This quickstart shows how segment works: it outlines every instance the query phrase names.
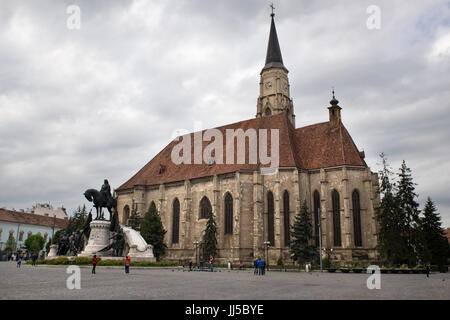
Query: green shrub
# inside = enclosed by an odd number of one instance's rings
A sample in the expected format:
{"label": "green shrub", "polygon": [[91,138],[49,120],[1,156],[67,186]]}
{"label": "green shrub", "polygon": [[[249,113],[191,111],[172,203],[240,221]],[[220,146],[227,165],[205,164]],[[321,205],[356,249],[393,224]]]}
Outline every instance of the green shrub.
{"label": "green shrub", "polygon": [[283,266],[284,265],[283,261],[282,256],[279,256],[278,260],[277,261],[277,265],[279,266]]}
{"label": "green shrub", "polygon": [[75,258],[71,260],[71,264],[78,265],[88,265],[92,264],[92,258],[88,257],[75,257]]}
{"label": "green shrub", "polygon": [[132,261],[131,264],[132,266],[155,267],[178,267],[179,265],[178,263],[163,261],[150,262],[146,261]]}
{"label": "green shrub", "polygon": [[124,264],[124,259],[117,260],[115,259],[104,259],[106,260],[101,259],[100,260],[97,264],[99,266],[123,266]]}
{"label": "green shrub", "polygon": [[[92,257],[59,257],[49,260],[37,260],[35,264],[58,265],[92,265]],[[145,261],[135,261],[131,260],[131,266],[154,267],[176,267],[180,265],[174,262],[162,261],[151,262]],[[103,259],[99,258],[97,265],[100,266],[124,266],[125,259]],[[29,260],[25,263],[31,264],[31,260]]]}
{"label": "green shrub", "polygon": [[57,258],[49,260],[48,259],[48,264],[55,265],[66,265],[70,264],[70,260],[66,257],[57,257]]}
{"label": "green shrub", "polygon": [[331,266],[331,264],[328,258],[329,257],[325,257],[322,262],[323,266],[323,268],[330,268]]}

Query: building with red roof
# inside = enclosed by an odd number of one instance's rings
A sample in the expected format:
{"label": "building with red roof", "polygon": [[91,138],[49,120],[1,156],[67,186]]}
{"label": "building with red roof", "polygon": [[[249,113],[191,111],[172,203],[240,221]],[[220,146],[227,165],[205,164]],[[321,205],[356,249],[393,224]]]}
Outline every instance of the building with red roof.
{"label": "building with red roof", "polygon": [[5,209],[0,207],[0,250],[4,250],[6,248],[6,244],[9,238],[12,237],[16,244],[16,249],[20,251],[24,248],[25,241],[30,235],[39,234],[44,238],[46,243],[51,240],[55,232],[56,232],[67,227],[68,222],[67,218],[63,219],[57,218],[56,215],[52,216],[46,216],[38,214]]}
{"label": "building with red roof", "polygon": [[[339,103],[334,94],[328,108],[329,121],[299,128],[295,127],[294,105],[290,95],[288,72],[283,62],[273,15],[272,16],[266,63],[260,74],[260,94],[258,98],[255,118],[212,129],[191,133],[172,141],[132,177],[117,189],[119,218],[122,224],[126,224],[133,210],[142,216],[152,206],[157,210],[167,231],[165,241],[168,247],[165,259],[174,260],[199,259],[201,252],[195,242],[201,243],[208,215],[214,213],[218,231],[218,261],[249,262],[268,253],[269,264],[275,264],[280,255],[285,263],[291,263],[289,248],[290,235],[289,230],[296,215],[305,201],[310,211],[313,225],[313,243],[319,244],[319,236],[324,248],[333,249],[331,259],[337,263],[348,264],[358,261],[369,263],[378,259],[376,248],[377,242],[375,212],[379,202],[377,174],[372,172],[364,160],[365,154],[358,149],[342,121]],[[265,145],[261,145],[261,141],[266,141],[266,154],[260,154]],[[273,162],[267,163],[268,154]]]}

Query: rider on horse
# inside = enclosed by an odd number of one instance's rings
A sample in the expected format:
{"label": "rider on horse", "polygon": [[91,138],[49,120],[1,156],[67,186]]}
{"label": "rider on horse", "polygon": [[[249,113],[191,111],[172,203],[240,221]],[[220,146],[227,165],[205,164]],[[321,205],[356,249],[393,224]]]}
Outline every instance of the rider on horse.
{"label": "rider on horse", "polygon": [[104,183],[101,188],[100,193],[104,195],[105,199],[107,199],[107,206],[111,206],[113,203],[113,198],[111,193],[111,189],[109,183],[107,179],[106,180],[105,178]]}

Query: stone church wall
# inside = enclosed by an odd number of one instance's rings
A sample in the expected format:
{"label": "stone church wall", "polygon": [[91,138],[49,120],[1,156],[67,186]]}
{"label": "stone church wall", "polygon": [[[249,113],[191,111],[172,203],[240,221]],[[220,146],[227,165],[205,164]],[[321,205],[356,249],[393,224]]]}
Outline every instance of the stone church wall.
{"label": "stone church wall", "polygon": [[[267,197],[269,190],[274,195],[274,233],[275,243],[270,245],[268,252],[269,264],[275,264],[280,255],[287,264],[292,263],[288,246],[285,241],[283,192],[289,191],[289,218],[291,227],[302,203],[306,201],[309,211],[313,216],[313,191],[318,190],[321,196],[322,224],[322,242],[324,248],[334,248],[330,257],[333,262],[344,264],[352,264],[356,259],[365,262],[376,260],[376,236],[375,209],[379,201],[376,191],[378,178],[369,169],[357,168],[339,168],[304,172],[293,168],[280,170],[276,174],[262,176],[258,173],[246,172],[231,173],[218,176],[206,177],[158,186],[136,187],[133,192],[120,192],[118,200],[120,222],[124,225],[123,209],[127,204],[131,210],[133,204],[137,207],[140,214],[144,214],[154,200],[166,231],[165,241],[168,246],[166,260],[195,260],[196,255],[193,241],[201,242],[206,225],[207,219],[200,219],[200,201],[205,195],[209,200],[215,215],[218,231],[218,254],[216,258],[219,263],[232,262],[250,262],[259,256],[266,257],[263,242],[267,241],[268,227],[268,212]],[[363,246],[357,248],[354,244],[352,193],[355,189],[359,191],[360,197],[362,238]],[[341,247],[333,247],[333,218],[331,194],[334,189],[338,190],[340,198]],[[233,233],[225,235],[224,200],[227,192],[233,196]],[[173,203],[176,197],[180,203],[179,243],[172,243]]]}

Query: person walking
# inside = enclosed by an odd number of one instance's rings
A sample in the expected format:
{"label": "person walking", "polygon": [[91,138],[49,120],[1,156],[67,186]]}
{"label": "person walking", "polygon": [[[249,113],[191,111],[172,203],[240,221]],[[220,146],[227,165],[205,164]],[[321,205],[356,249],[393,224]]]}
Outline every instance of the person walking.
{"label": "person walking", "polygon": [[204,261],[202,257],[200,260],[200,270],[203,271],[203,267]]}
{"label": "person walking", "polygon": [[92,269],[92,274],[93,274],[97,273],[95,272],[96,266],[99,260],[96,256],[95,254],[92,261],[93,268]]}
{"label": "person walking", "polygon": [[22,261],[20,257],[17,262],[17,268],[20,268],[21,267],[21,263]]}
{"label": "person walking", "polygon": [[214,263],[215,261],[213,256],[211,254],[210,259],[210,271],[213,272],[214,267]]}
{"label": "person walking", "polygon": [[261,258],[258,258],[257,262],[258,274],[258,275],[262,275],[263,262]]}
{"label": "person walking", "polygon": [[36,266],[37,255],[38,254],[34,253],[32,255],[32,266]]}
{"label": "person walking", "polygon": [[426,264],[426,273],[428,279],[429,277],[430,272],[430,268],[429,264]]}
{"label": "person walking", "polygon": [[254,262],[254,275],[257,275],[258,273],[258,259],[255,259]]}
{"label": "person walking", "polygon": [[130,264],[131,264],[131,260],[129,255],[128,254],[125,260],[125,273],[129,274]]}

